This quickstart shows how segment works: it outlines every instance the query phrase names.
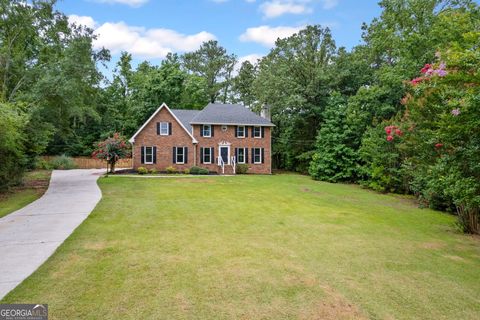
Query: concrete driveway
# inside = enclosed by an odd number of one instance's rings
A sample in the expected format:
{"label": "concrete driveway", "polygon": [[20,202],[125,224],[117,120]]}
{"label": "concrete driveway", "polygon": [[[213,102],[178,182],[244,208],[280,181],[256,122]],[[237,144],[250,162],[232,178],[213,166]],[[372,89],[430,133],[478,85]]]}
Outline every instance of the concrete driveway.
{"label": "concrete driveway", "polygon": [[39,199],[25,207],[0,219],[0,299],[29,276],[41,265],[46,261],[63,242],[84,220],[94,208],[101,198],[101,192],[96,181],[105,170],[95,169],[91,170],[79,170],[53,171],[47,192]]}

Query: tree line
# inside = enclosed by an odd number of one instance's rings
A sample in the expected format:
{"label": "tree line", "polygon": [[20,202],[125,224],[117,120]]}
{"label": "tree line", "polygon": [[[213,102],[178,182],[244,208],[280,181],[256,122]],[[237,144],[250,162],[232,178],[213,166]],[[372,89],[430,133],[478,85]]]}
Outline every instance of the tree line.
{"label": "tree line", "polygon": [[34,1],[28,6],[17,0],[0,0],[0,152],[1,162],[0,185],[7,186],[17,182],[25,168],[34,167],[37,156],[46,154],[91,155],[95,142],[118,133],[129,137],[163,101],[174,108],[200,109],[210,102],[241,103],[255,110],[267,105],[271,107],[272,120],[276,126],[273,132],[273,167],[309,174],[317,180],[359,183],[379,191],[416,194],[425,206],[466,214],[468,232],[478,232],[478,211],[480,206],[479,79],[479,6],[471,0],[381,0],[381,15],[363,26],[361,43],[350,50],[337,46],[329,29],[314,24],[285,39],[278,39],[268,54],[255,63],[244,61],[238,69],[238,58],[215,41],[204,42],[198,50],[180,55],[171,52],[158,66],[146,61],[133,68],[131,54],[123,51],[110,80],[98,70],[111,59],[109,50],[93,50],[94,32],[86,27],[69,24],[66,16],[55,10],[55,0]]}

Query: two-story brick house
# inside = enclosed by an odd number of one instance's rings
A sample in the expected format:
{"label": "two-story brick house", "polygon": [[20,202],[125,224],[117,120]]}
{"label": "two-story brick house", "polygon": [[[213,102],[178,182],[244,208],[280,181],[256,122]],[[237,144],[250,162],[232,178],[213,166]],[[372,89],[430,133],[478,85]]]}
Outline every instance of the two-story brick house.
{"label": "two-story brick house", "polygon": [[274,125],[266,118],[258,115],[241,105],[227,104],[214,104],[210,103],[202,110],[192,110],[170,109],[166,104],[162,104],[132,137],[130,141],[133,146],[133,165],[134,169],[141,167],[163,171],[170,166],[182,170],[196,166],[203,167],[213,172],[229,174],[235,173],[237,164],[248,164],[250,173],[271,174],[271,131]]}

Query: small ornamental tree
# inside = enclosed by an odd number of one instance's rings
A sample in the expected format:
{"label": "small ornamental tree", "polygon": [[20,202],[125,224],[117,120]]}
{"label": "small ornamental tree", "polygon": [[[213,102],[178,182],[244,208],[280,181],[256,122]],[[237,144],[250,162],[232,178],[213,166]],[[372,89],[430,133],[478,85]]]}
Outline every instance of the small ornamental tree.
{"label": "small ornamental tree", "polygon": [[109,168],[109,172],[114,173],[116,163],[121,159],[126,158],[131,156],[131,147],[124,137],[117,133],[103,141],[98,142],[95,146],[95,150],[92,154],[93,158],[104,160],[107,162],[107,171]]}

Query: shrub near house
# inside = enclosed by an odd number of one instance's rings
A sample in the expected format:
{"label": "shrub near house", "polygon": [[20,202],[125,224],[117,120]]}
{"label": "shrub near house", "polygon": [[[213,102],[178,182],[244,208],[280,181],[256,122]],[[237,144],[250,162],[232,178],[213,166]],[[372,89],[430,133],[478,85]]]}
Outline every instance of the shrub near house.
{"label": "shrub near house", "polygon": [[154,168],[160,171],[166,171],[166,167],[175,167],[178,171],[183,172],[193,166],[199,166],[211,172],[230,174],[234,173],[239,164],[248,166],[248,171],[252,173],[271,174],[271,130],[274,125],[267,119],[258,115],[241,105],[223,104],[209,104],[202,110],[185,110],[171,109],[164,103],[155,112],[143,125],[130,140],[133,145],[133,168],[143,167],[150,169]]}

